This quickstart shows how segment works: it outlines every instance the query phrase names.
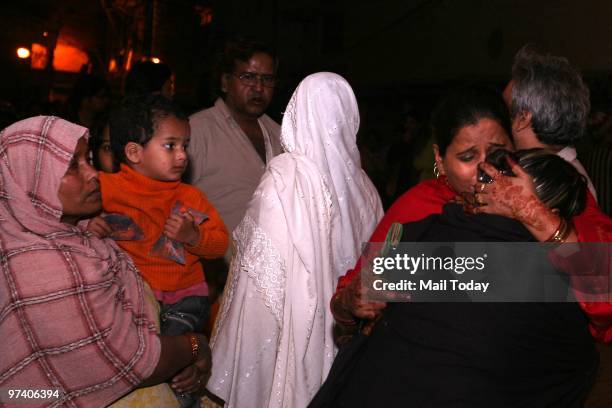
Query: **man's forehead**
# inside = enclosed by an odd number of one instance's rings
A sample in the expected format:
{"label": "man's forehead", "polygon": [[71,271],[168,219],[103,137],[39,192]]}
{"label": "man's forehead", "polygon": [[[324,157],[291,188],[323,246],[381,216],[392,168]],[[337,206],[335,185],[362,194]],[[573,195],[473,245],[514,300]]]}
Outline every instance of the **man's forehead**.
{"label": "man's forehead", "polygon": [[249,72],[264,73],[268,73],[272,74],[274,71],[274,62],[273,58],[269,55],[265,53],[258,52],[253,54],[248,61],[235,60],[235,70],[239,72]]}

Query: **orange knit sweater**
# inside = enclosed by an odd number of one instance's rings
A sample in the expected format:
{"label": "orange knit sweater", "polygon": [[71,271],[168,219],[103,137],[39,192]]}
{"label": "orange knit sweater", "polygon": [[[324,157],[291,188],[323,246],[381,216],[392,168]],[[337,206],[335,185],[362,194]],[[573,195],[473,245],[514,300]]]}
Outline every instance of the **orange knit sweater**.
{"label": "orange knit sweater", "polygon": [[[203,269],[199,260],[200,256],[208,259],[222,256],[228,247],[228,232],[216,209],[209,203],[204,194],[194,187],[180,182],[166,182],[153,180],[122,164],[120,172],[112,174],[99,172],[104,212],[124,214],[132,218],[144,232],[144,239],[137,241],[117,241],[120,247],[130,254],[143,277],[153,289],[165,291],[174,291],[187,288],[204,281]],[[200,243],[193,247],[185,245],[185,266],[162,257],[149,255],[153,245],[163,233],[164,226],[171,212],[172,207],[178,199],[186,206],[207,214],[209,218],[200,225]]]}

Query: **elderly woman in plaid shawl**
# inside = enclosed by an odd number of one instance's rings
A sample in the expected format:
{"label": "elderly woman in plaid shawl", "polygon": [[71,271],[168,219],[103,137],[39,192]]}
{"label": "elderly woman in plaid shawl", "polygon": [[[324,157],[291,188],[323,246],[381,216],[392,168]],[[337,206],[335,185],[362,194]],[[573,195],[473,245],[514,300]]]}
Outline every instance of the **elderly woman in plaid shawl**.
{"label": "elderly woman in plaid shawl", "polygon": [[[109,405],[129,393],[128,399],[139,394],[145,406],[155,406],[146,400],[147,392],[132,390],[157,384],[172,379],[171,386],[181,392],[202,391],[210,370],[210,351],[203,335],[158,336],[154,303],[147,300],[149,290],[143,282],[129,257],[109,239],[100,239],[85,231],[81,220],[99,212],[101,204],[97,173],[89,163],[87,146],[88,130],[58,118],[39,116],[13,124],[0,133],[0,287],[0,391],[0,402],[10,404],[18,395],[14,390],[28,390],[24,397],[36,405],[97,407]],[[150,396],[157,400],[157,406],[170,406],[177,403],[169,389],[164,393],[157,387]],[[34,399],[37,390],[39,398]]]}

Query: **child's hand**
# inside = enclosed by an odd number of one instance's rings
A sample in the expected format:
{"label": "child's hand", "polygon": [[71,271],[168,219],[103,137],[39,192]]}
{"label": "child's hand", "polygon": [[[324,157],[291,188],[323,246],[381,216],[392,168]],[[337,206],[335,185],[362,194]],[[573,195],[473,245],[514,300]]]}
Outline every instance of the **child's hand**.
{"label": "child's hand", "polygon": [[100,216],[96,216],[89,221],[87,226],[87,230],[100,238],[106,238],[112,234],[112,229],[104,219]]}
{"label": "child's hand", "polygon": [[175,214],[171,215],[167,220],[164,229],[164,234],[169,238],[190,246],[196,246],[200,240],[200,232],[198,226],[194,221],[193,216],[187,212],[184,212],[179,215]]}

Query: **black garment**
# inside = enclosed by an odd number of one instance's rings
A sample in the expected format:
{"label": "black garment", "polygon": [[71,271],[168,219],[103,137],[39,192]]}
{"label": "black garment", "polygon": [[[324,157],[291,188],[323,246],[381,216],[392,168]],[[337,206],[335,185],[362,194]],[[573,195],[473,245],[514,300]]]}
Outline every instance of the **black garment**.
{"label": "black garment", "polygon": [[[208,319],[210,308],[208,296],[188,296],[173,304],[165,304],[160,302],[160,330],[162,335],[171,336],[178,336],[188,332],[202,332],[205,324]],[[196,394],[182,393],[173,390],[181,408],[195,408],[199,407],[199,398]]]}
{"label": "black garment", "polygon": [[[580,407],[594,380],[598,364],[598,355],[584,315],[576,303],[389,303],[383,318],[373,331],[358,362],[338,400],[338,406],[348,407]],[[521,225],[509,219],[491,215],[466,216],[458,205],[448,204],[443,213],[405,226],[402,241],[449,242],[471,241],[478,242],[527,241],[533,239]]]}
{"label": "black garment", "polygon": [[202,332],[209,316],[210,306],[208,296],[190,296],[180,300],[179,302],[172,304],[165,304],[160,302],[160,315],[161,335],[176,336],[189,332]]}

